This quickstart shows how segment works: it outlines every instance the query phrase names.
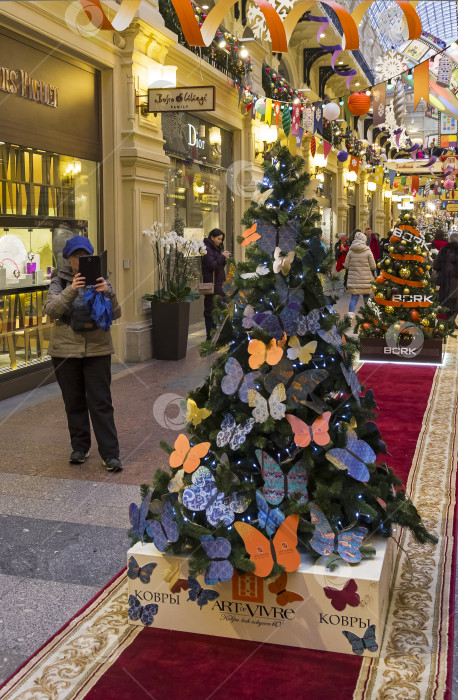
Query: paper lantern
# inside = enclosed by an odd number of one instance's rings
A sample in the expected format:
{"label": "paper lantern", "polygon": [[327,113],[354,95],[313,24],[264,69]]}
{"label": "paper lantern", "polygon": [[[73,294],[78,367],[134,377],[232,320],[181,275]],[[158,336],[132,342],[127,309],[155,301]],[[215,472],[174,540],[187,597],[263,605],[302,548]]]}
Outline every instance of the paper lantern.
{"label": "paper lantern", "polygon": [[445,189],[450,190],[454,188],[455,184],[454,180],[447,178],[444,183],[444,185]]}
{"label": "paper lantern", "polygon": [[338,158],[339,162],[345,162],[348,158],[348,154],[346,151],[342,150],[340,151],[339,151],[337,155],[337,160]]}
{"label": "paper lantern", "polygon": [[338,104],[331,102],[323,106],[323,116],[329,121],[337,120],[340,115],[340,108]]}
{"label": "paper lantern", "polygon": [[356,92],[351,95],[348,99],[348,108],[351,113],[357,116],[364,115],[369,111],[371,104],[370,96],[369,96],[364,92]]}

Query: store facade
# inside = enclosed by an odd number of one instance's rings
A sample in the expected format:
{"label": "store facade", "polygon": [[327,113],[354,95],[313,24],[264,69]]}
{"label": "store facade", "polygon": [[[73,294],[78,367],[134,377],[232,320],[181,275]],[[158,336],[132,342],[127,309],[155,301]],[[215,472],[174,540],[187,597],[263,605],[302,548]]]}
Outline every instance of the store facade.
{"label": "store facade", "polygon": [[52,323],[42,314],[52,268],[62,263],[62,250],[66,240],[74,234],[88,235],[97,251],[101,246],[100,165],[102,158],[100,120],[100,75],[96,69],[2,26],[0,30],[0,95],[2,116],[0,124],[0,394],[4,397],[48,379],[50,361],[46,354]]}

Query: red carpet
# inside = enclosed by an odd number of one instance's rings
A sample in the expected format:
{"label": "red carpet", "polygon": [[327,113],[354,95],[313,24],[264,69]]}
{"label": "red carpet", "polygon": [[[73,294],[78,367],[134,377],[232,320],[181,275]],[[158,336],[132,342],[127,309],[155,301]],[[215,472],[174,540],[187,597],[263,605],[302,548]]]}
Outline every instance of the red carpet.
{"label": "red carpet", "polygon": [[[145,628],[107,671],[86,696],[89,700],[120,700],[149,697],[159,700],[207,700],[214,698],[220,700],[310,700],[315,697],[324,700],[352,700],[362,660],[352,656],[235,640],[149,628]],[[391,455],[386,460],[404,481],[408,476],[435,372],[433,367],[366,364],[359,372],[361,382],[374,390],[378,408],[377,423]]]}

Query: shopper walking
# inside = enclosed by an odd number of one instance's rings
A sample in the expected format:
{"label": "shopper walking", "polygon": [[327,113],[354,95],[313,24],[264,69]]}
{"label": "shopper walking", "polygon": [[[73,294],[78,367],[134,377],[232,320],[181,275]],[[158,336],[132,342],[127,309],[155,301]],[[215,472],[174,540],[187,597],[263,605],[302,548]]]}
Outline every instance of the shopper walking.
{"label": "shopper walking", "polygon": [[367,244],[366,234],[360,232],[356,232],[354,240],[350,247],[343,266],[348,270],[347,291],[352,295],[350,300],[349,311],[350,316],[354,317],[354,312],[360,295],[362,294],[365,301],[371,293],[372,272],[376,270],[376,265],[373,254]]}
{"label": "shopper walking", "polygon": [[223,250],[224,234],[220,229],[214,228],[204,240],[207,252],[201,259],[202,271],[202,278],[204,283],[214,283],[214,294],[204,295],[204,316],[207,340],[211,340],[211,331],[215,326],[212,316],[214,305],[214,299],[215,295],[224,297],[222,286],[226,278],[225,267],[227,258],[231,255],[228,251]]}
{"label": "shopper walking", "polygon": [[442,230],[437,230],[439,231],[436,231],[433,243],[434,248],[439,251],[448,244],[449,239],[447,234]]}
{"label": "shopper walking", "polygon": [[377,235],[372,231],[371,227],[367,226],[365,232],[367,241],[367,245],[369,246],[375,260],[377,262],[380,258],[381,253],[380,250],[380,246],[379,241]]}
{"label": "shopper walking", "polygon": [[458,312],[458,231],[451,233],[449,243],[442,247],[434,260],[433,267],[438,274],[437,284],[439,285],[439,299],[441,304],[450,310],[447,316],[454,319]]}
{"label": "shopper walking", "polygon": [[349,250],[349,247],[347,243],[346,233],[340,233],[337,237],[338,239],[334,247],[334,251],[336,262],[336,271],[339,272],[343,269],[346,256]]}
{"label": "shopper walking", "polygon": [[[89,240],[81,236],[74,236],[67,241],[63,250],[63,257],[69,262],[53,273],[44,312],[55,322],[48,350],[62,394],[66,411],[72,450],[69,463],[82,465],[88,456],[91,444],[90,419],[94,430],[99,453],[108,472],[116,472],[122,469],[110,389],[111,379],[111,355],[114,351],[110,332],[100,329],[91,318],[90,311],[83,299],[85,280],[79,272],[79,258],[83,255],[91,255],[95,252]],[[121,317],[121,310],[114,291],[107,280],[100,276],[94,288],[97,293],[104,293],[111,302],[114,319]]]}

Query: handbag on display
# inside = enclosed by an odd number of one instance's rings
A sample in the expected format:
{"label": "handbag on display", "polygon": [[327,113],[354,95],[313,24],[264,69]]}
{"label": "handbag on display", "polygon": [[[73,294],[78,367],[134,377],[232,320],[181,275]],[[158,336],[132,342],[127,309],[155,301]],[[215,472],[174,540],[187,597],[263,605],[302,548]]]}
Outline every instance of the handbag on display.
{"label": "handbag on display", "polygon": [[200,295],[212,295],[214,294],[214,290],[215,272],[213,272],[213,282],[209,282],[207,283],[203,282],[199,283],[198,287],[198,291]]}

